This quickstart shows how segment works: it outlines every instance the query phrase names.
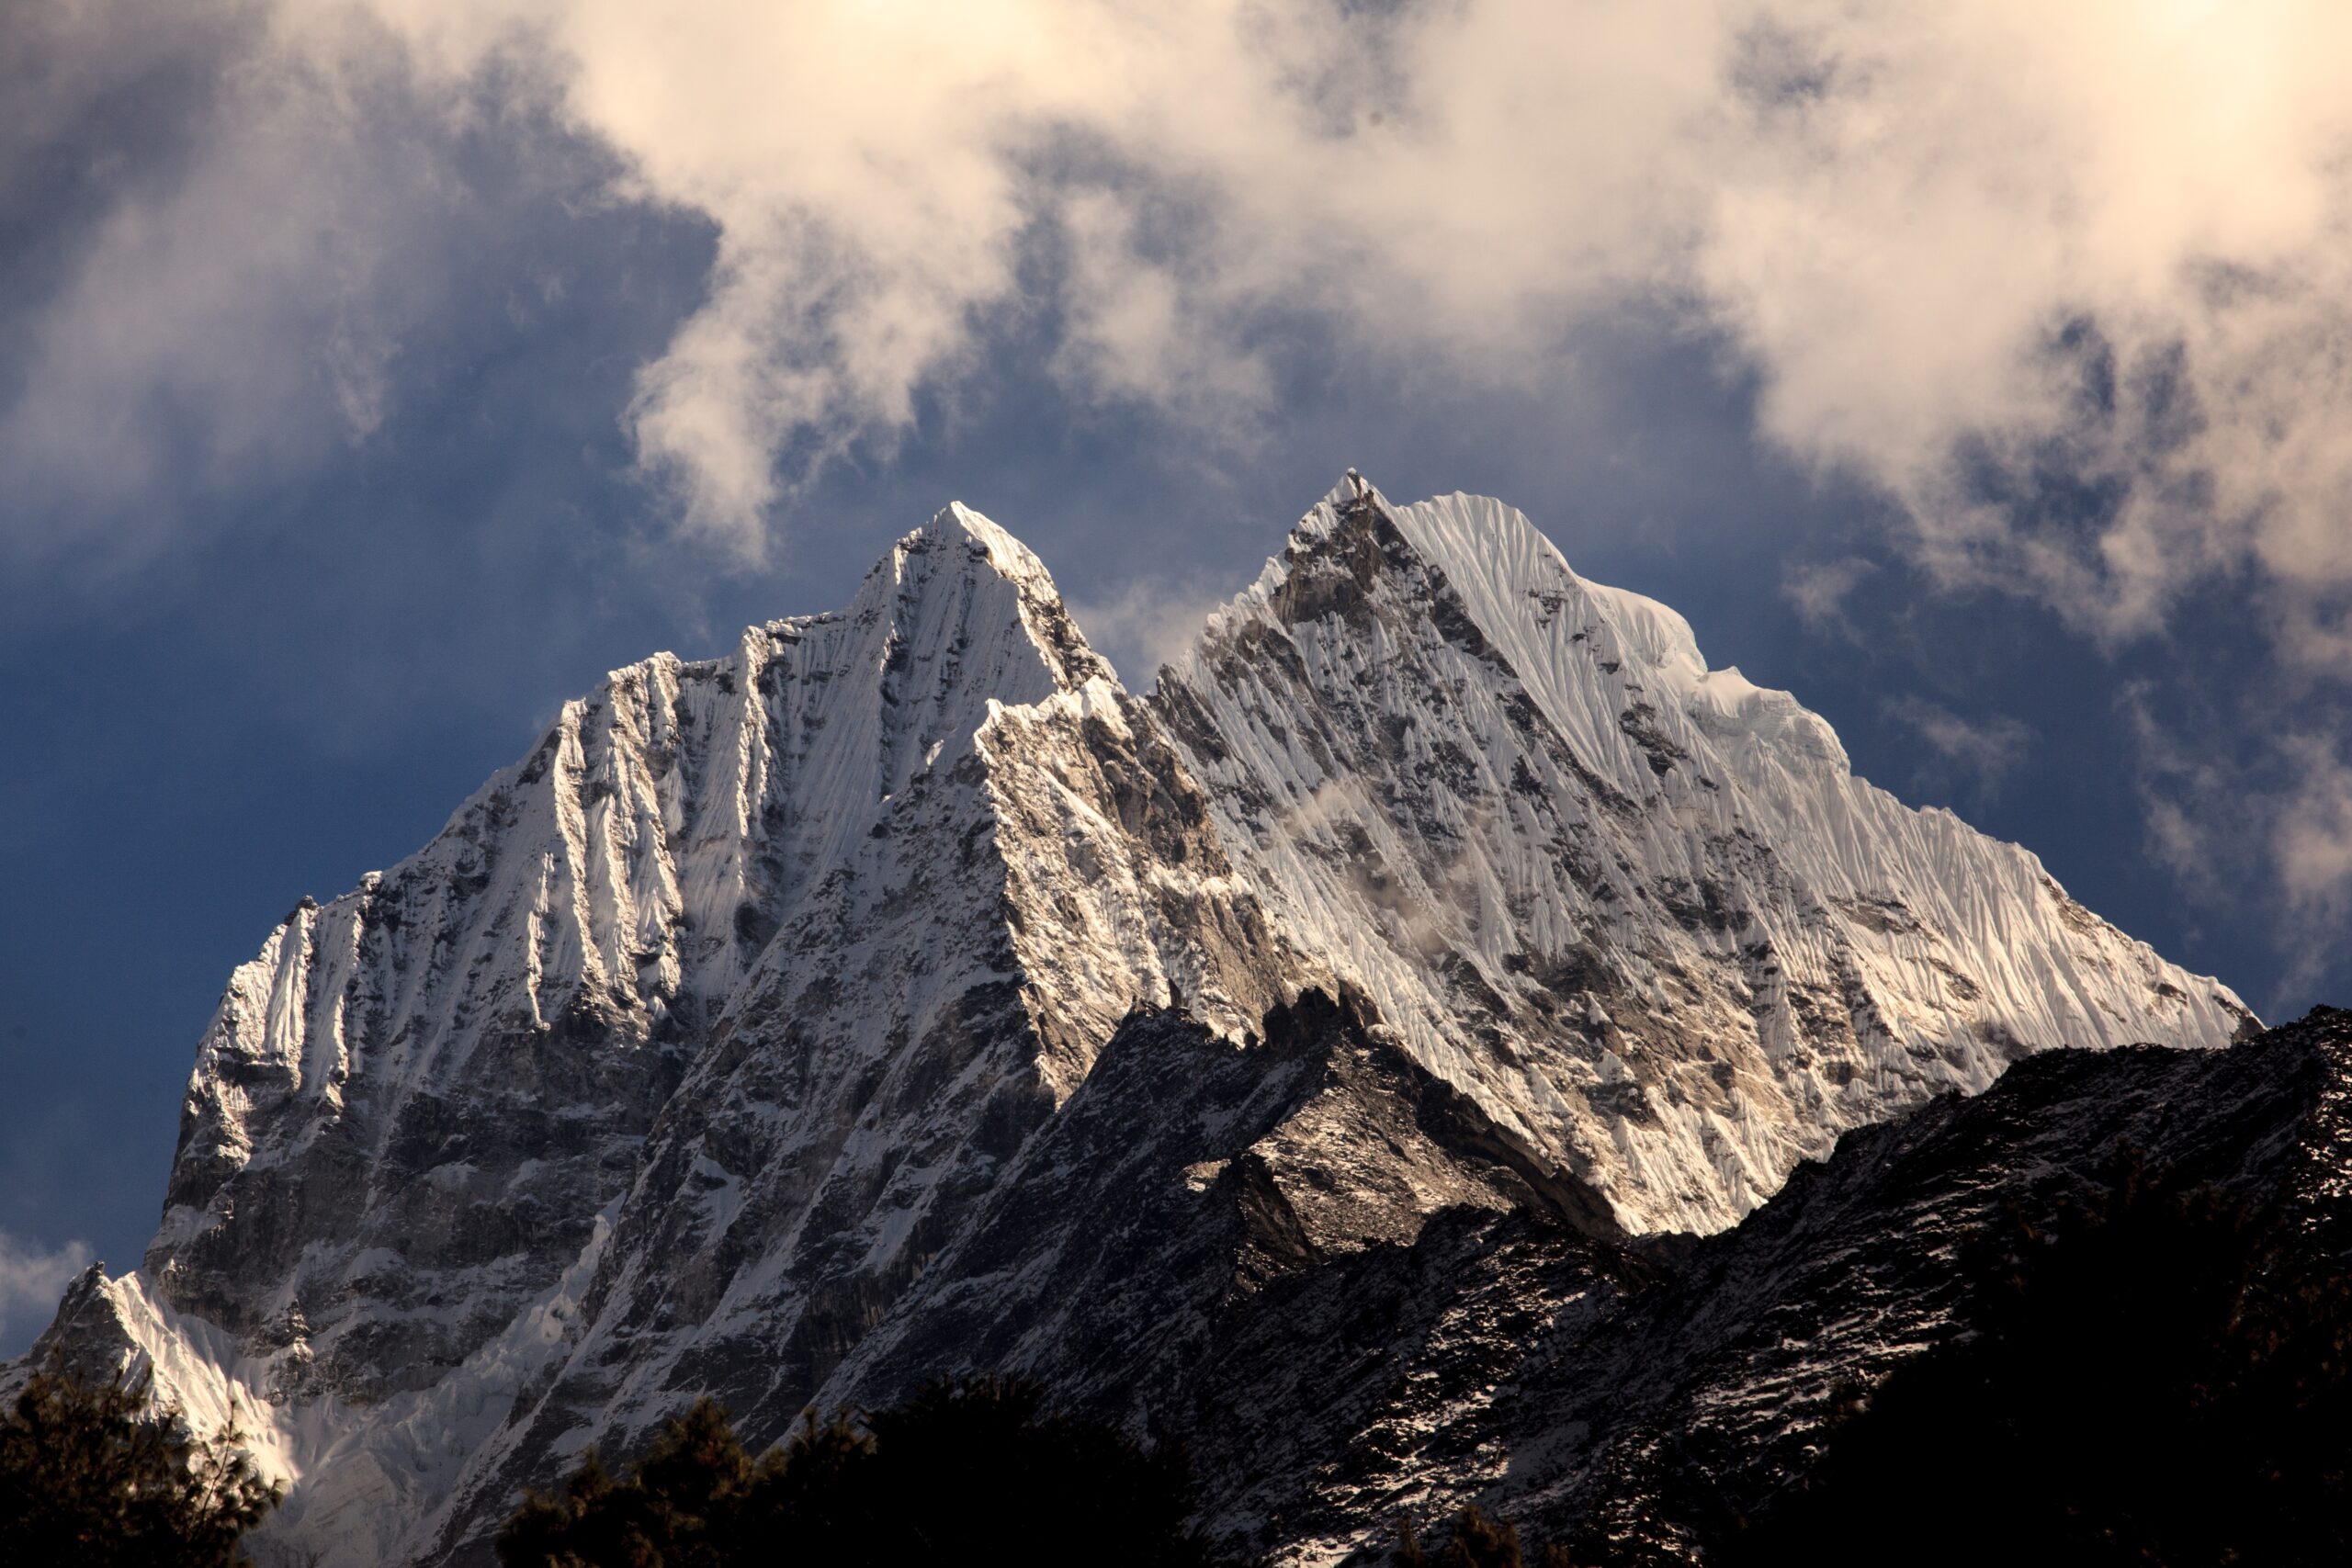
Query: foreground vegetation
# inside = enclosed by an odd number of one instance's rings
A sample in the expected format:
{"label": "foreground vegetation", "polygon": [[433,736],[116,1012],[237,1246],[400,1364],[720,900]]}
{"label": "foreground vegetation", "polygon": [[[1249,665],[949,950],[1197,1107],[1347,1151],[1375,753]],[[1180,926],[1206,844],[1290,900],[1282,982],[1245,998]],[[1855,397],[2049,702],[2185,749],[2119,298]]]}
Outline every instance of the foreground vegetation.
{"label": "foreground vegetation", "polygon": [[234,1432],[207,1442],[193,1438],[175,1410],[153,1399],[145,1373],[94,1382],[53,1365],[32,1376],[0,1425],[0,1552],[9,1562],[94,1568],[224,1568],[247,1562],[241,1542],[279,1499],[240,1450]]}
{"label": "foreground vegetation", "polygon": [[1008,1561],[1037,1568],[1118,1563],[1142,1568],[1203,1568],[1212,1560],[1185,1523],[1193,1504],[1185,1462],[1175,1450],[1146,1450],[1112,1427],[1046,1411],[1033,1386],[1000,1380],[933,1384],[899,1409],[804,1422],[786,1443],[755,1458],[740,1439],[724,1410],[707,1399],[665,1428],[649,1452],[616,1477],[591,1452],[555,1495],[533,1495],[499,1534],[496,1551],[507,1568],[719,1568],[794,1561],[845,1568]]}

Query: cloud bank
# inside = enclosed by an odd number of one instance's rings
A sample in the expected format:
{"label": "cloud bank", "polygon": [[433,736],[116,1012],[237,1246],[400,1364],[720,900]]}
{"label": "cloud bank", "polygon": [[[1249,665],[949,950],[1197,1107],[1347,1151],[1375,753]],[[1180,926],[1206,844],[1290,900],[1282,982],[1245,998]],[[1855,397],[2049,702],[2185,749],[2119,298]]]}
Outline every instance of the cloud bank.
{"label": "cloud bank", "polygon": [[[2276,584],[2297,656],[2330,661],[2352,650],[2342,615],[2352,536],[2337,520],[2352,478],[2352,14],[2320,0],[1477,0],[1374,6],[1313,0],[1149,7],[1102,0],[629,5],[617,0],[278,0],[215,8],[238,47],[224,73],[234,107],[169,200],[124,204],[55,308],[44,346],[62,378],[10,412],[11,436],[86,469],[133,384],[211,406],[226,449],[266,440],[268,412],[308,398],[359,436],[379,423],[397,332],[379,212],[413,213],[433,175],[351,134],[385,78],[436,89],[445,113],[478,112],[486,96],[543,107],[616,159],[615,196],[706,219],[718,236],[707,296],[641,375],[628,418],[644,464],[673,479],[686,529],[756,551],[795,476],[831,452],[905,428],[922,392],[968,373],[989,312],[1050,306],[1059,320],[1061,373],[1107,395],[1242,419],[1272,385],[1259,341],[1269,317],[1307,312],[1396,355],[1442,355],[1502,379],[1531,373],[1581,315],[1664,303],[1715,333],[1761,378],[1764,429],[1793,453],[1868,475],[1903,502],[1930,558],[1951,575],[2004,574],[2110,635],[2147,628],[2200,575],[2254,568]],[[112,49],[127,12],[67,6]]]}
{"label": "cloud bank", "polygon": [[[2159,631],[2205,583],[2250,588],[2288,680],[2340,680],[2352,658],[2352,12],[2332,0],[1231,0],[1170,7],[1106,0],[811,0],[772,6],[694,0],[215,0],[175,26],[220,54],[223,100],[183,179],[121,197],[44,310],[0,432],[9,470],[131,501],[191,445],[212,468],[296,463],[321,446],[365,441],[392,412],[403,324],[426,309],[413,237],[465,192],[447,152],[455,122],[547,121],[612,171],[595,197],[694,220],[716,237],[707,288],[616,411],[683,535],[757,560],[808,477],[850,450],[888,450],[925,404],[975,380],[1001,321],[1044,322],[1055,375],[1087,397],[1140,405],[1240,441],[1281,387],[1288,328],[1316,322],[1374,367],[1442,359],[1449,374],[1534,384],[1580,322],[1638,309],[1702,333],[1756,387],[1760,433],[1803,462],[1866,480],[1892,501],[1905,550],[1944,582],[2029,595],[2112,647]],[[2301,907],[2336,908],[2350,891],[2335,749],[2286,754],[2267,829]],[[158,48],[138,8],[85,0],[48,23],[59,57],[135,62]],[[66,91],[6,132],[33,145],[79,101]],[[1812,614],[1834,615],[1839,582],[1815,575]]]}
{"label": "cloud bank", "polygon": [[1442,355],[1503,378],[1530,373],[1578,315],[1666,300],[1718,333],[1762,377],[1764,429],[1793,453],[1869,475],[1899,499],[1941,571],[2015,580],[2109,636],[2147,629],[2201,576],[2254,568],[2276,586],[2290,652],[2316,663],[2352,653],[2341,615],[2352,549],[2341,510],[2352,485],[2352,16],[2327,3],[2157,0],[1872,4],[1843,0],[1487,0],[1380,8],[1313,3],[1146,7],[1092,0],[645,7],[603,0],[283,0],[276,37],[291,52],[350,51],[356,14],[453,85],[502,62],[543,86],[570,125],[618,154],[631,197],[707,216],[720,235],[709,297],[642,377],[629,417],[643,461],[677,481],[686,527],[756,550],[781,488],[831,451],[904,427],[921,390],[966,373],[985,314],[1049,294],[1062,319],[1064,371],[1110,395],[1241,417],[1271,383],[1252,334],[1271,314],[1307,311],[1397,355]]}

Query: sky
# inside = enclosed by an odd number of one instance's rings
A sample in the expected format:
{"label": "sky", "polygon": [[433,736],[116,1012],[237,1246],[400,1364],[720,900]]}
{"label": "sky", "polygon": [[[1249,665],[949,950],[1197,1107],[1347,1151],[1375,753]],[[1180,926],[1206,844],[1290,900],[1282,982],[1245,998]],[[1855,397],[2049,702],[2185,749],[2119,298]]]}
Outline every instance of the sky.
{"label": "sky", "polygon": [[483,775],[526,751],[560,702],[653,649],[718,653],[744,623],[836,607],[890,540],[961,498],[1026,540],[1134,686],[1351,464],[1399,500],[1464,489],[1524,509],[1583,572],[1681,609],[1709,656],[1824,713],[1868,778],[2032,848],[2084,902],[2278,1019],[2352,996],[2352,10],[2290,0],[1226,0],[1172,8],[1105,0],[722,4],[716,0],[0,0],[0,1355],[28,1344],[74,1269],[133,1267],[156,1218],[192,1050],[229,973],[302,896],[330,897],[422,844]]}

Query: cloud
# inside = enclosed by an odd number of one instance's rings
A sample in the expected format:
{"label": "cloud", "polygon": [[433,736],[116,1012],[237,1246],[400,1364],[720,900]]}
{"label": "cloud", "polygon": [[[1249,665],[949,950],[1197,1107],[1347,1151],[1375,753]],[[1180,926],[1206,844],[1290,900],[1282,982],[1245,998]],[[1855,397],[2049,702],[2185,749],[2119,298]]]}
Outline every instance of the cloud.
{"label": "cloud", "polygon": [[[526,99],[615,159],[613,194],[713,224],[718,247],[706,297],[642,373],[625,417],[644,468],[669,483],[683,530],[755,558],[793,488],[833,456],[903,434],[925,394],[976,373],[997,312],[1050,310],[1059,374],[1090,392],[1243,432],[1271,392],[1269,323],[1305,314],[1375,357],[1440,357],[1503,382],[1536,373],[1579,319],[1662,302],[1714,333],[1758,375],[1763,431],[1802,458],[1862,474],[1904,502],[1919,553],[1949,578],[2023,589],[2109,637],[2149,630],[2196,581],[2251,568],[2270,586],[2289,656],[2322,663],[2349,650],[2339,592],[2352,579],[2352,15],[2326,0],[1981,0],[1969,6],[1814,0],[1481,0],[1370,7],[1317,0],[1142,8],[1102,0],[978,0],[960,6],[520,0],[276,0],[232,87],[232,128],[168,207],[128,210],[94,252],[43,348],[66,394],[17,412],[19,447],[98,468],[132,395],[179,391],[221,456],[310,438],[362,438],[382,420],[400,334],[368,209],[401,175],[351,145],[353,84],[390,75],[454,105]],[[409,139],[429,185],[432,146]]]}
{"label": "cloud", "polygon": [[[200,488],[300,461],[322,445],[363,438],[383,420],[389,343],[381,312],[390,294],[378,272],[388,193],[351,175],[366,160],[356,77],[267,68],[251,56],[228,8],[198,6],[172,28],[190,54],[227,60],[213,104],[194,107],[171,130],[202,144],[173,182],[128,182],[79,236],[72,271],[30,324],[0,424],[0,470],[11,475],[17,547],[38,553],[75,547],[94,525],[131,546],[161,525],[147,501],[174,488]],[[141,86],[143,19],[130,7],[102,4],[56,8],[50,52],[81,66],[74,91],[59,90],[8,128],[14,161],[31,164],[60,135],[84,130],[91,107]],[[119,39],[135,58],[114,70],[104,63]]]}
{"label": "cloud", "polygon": [[1915,732],[1947,768],[1960,776],[1980,799],[1988,799],[1996,793],[2000,784],[2023,761],[2034,737],[2031,729],[2018,720],[1998,714],[1973,720],[1926,699],[1913,697],[1884,704],[1886,714]]}
{"label": "cloud", "polygon": [[0,1230],[0,1354],[13,1354],[47,1325],[67,1284],[92,1261],[91,1250],[83,1241],[70,1241],[52,1251],[41,1251],[35,1246]]}
{"label": "cloud", "polygon": [[2276,818],[2278,797],[2275,783],[2265,779],[2255,759],[2233,756],[2218,736],[2214,715],[2202,711],[2186,720],[2158,713],[2157,691],[2143,680],[2125,686],[2118,705],[2134,737],[2137,780],[2152,852],[2199,901],[2217,902],[2226,897],[2233,881],[2259,873],[2267,849],[2261,825]]}
{"label": "cloud", "polygon": [[1055,361],[1061,378],[1102,396],[1158,404],[1231,444],[1247,445],[1252,423],[1272,402],[1273,373],[1261,354],[1218,332],[1201,332],[1201,318],[1216,314],[1216,306],[1201,299],[1201,283],[1145,253],[1138,214],[1107,192],[1072,193],[1058,214],[1067,248],[1066,333]]}
{"label": "cloud", "polygon": [[2217,713],[2208,703],[2174,704],[2172,713],[2159,712],[2159,693],[2138,682],[2125,689],[2119,705],[2136,737],[2136,769],[2151,852],[2199,904],[2216,910],[2235,909],[2269,927],[2273,945],[2285,962],[2274,993],[2280,999],[2297,997],[2341,974],[2352,917],[2352,751],[2344,711],[2317,701],[2309,688],[2267,696],[2233,693],[2229,713]]}
{"label": "cloud", "polygon": [[1159,670],[1190,647],[1210,614],[1233,595],[1231,584],[1221,587],[1198,577],[1159,579],[1137,577],[1123,584],[1109,596],[1072,601],[1068,607],[1091,641],[1119,668],[1131,689],[1143,690],[1155,681]]}
{"label": "cloud", "polygon": [[2233,6],[2089,1],[2056,9],[2002,3],[1959,6],[1774,6],[1784,87],[1749,97],[1760,133],[1745,140],[1698,255],[1705,300],[1765,375],[1764,428],[1793,450],[1869,473],[1905,503],[1928,559],[1951,577],[2033,591],[2087,627],[2115,637],[2152,629],[2192,582],[2250,566],[2265,574],[2291,621],[2282,646],[2296,658],[2324,652],[2308,607],[2314,589],[2352,576],[2352,537],[2338,523],[2352,475],[2346,412],[2352,118],[2330,83],[2352,56],[2352,15],[2292,0]]}
{"label": "cloud", "polygon": [[2271,827],[2272,858],[2279,872],[2285,898],[2286,944],[2293,964],[2288,984],[2310,984],[2344,959],[2344,933],[2352,927],[2352,761],[2339,740],[2299,734],[2287,739],[2281,747],[2291,767],[2291,784],[2278,804]]}
{"label": "cloud", "polygon": [[189,0],[163,20],[138,0],[83,0],[34,11],[28,47],[0,59],[0,220],[20,215],[0,260],[18,287],[0,299],[1,555],[45,564],[65,556],[111,566],[147,559],[202,512],[232,515],[362,451],[386,448],[407,402],[450,394],[452,364],[478,344],[435,337],[481,310],[470,294],[537,296],[548,277],[491,274],[526,255],[525,226],[566,203],[582,234],[611,195],[602,152],[558,130],[527,74],[439,75],[398,35],[354,8],[301,29],[263,0]]}
{"label": "cloud", "polygon": [[[2251,594],[2277,660],[2317,681],[2352,665],[2352,13],[2330,0],[1227,0],[1170,7],[1098,0],[629,4],[628,0],[219,0],[194,7],[226,63],[178,181],[121,192],[40,311],[0,424],[0,461],[21,494],[95,496],[89,526],[138,532],[160,491],[298,468],[397,424],[408,339],[441,297],[430,260],[467,188],[459,141],[550,125],[607,172],[593,197],[707,227],[714,248],[706,286],[614,412],[680,534],[727,558],[758,562],[809,479],[849,453],[888,453],[928,407],[985,379],[1009,320],[1044,335],[1049,369],[1078,399],[1140,408],[1246,446],[1291,378],[1314,374],[1532,388],[1555,372],[1579,327],[1639,312],[1705,337],[1754,395],[1759,434],[1815,469],[1859,479],[1890,500],[1899,544],[1939,581],[2034,599],[2110,648],[2163,631],[2211,584]],[[96,0],[57,36],[76,60],[141,59],[150,6]],[[1838,562],[1789,579],[1800,612],[1827,626],[1860,570]],[[29,146],[75,121],[50,93],[0,133]],[[2324,791],[2273,853],[2331,843]]]}
{"label": "cloud", "polygon": [[1851,636],[1852,628],[1844,610],[1845,600],[1877,569],[1875,564],[1862,558],[1849,556],[1831,560],[1793,564],[1783,571],[1782,596],[1792,605],[1808,628],[1817,633],[1836,630]]}
{"label": "cloud", "polygon": [[[449,83],[519,61],[577,130],[616,152],[631,195],[708,218],[720,236],[709,296],[642,376],[628,418],[643,464],[674,481],[685,530],[756,552],[780,495],[829,455],[905,430],[922,390],[970,372],[989,311],[1049,299],[1061,314],[1060,370],[1092,390],[1241,427],[1270,391],[1261,335],[1270,313],[1317,314],[1376,354],[1443,356],[1503,378],[1530,375],[1577,318],[1664,298],[1718,333],[1760,376],[1763,430],[1801,457],[1860,472],[1904,502],[1921,554],[1949,578],[2022,587],[2108,637],[2145,631],[2200,577],[2253,567],[2272,585],[2290,656],[2324,661],[2346,647],[2329,594],[2352,578],[2352,532],[2336,525],[2352,483],[2351,111],[2336,86],[2352,57],[2352,17],[2330,3],[2089,0],[2057,10],[2024,0],[1948,6],[1776,0],[1410,5],[1374,10],[1311,1],[1148,9],[1087,0],[761,7],[377,0],[373,17]],[[345,37],[351,0],[283,0],[279,38]]]}

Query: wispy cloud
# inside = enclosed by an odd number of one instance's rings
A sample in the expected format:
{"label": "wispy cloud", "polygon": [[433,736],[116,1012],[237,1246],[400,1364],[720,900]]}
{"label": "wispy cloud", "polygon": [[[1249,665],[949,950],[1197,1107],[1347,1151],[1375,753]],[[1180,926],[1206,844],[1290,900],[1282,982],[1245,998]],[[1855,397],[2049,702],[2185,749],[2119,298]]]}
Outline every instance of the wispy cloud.
{"label": "wispy cloud", "polygon": [[[2186,739],[2180,725],[2158,716],[2153,690],[2144,682],[2133,682],[2121,693],[2119,704],[2135,739],[2138,783],[2152,852],[2190,893],[2207,901],[2224,898],[2233,881],[2263,874],[2267,847],[2262,828],[2275,814],[2274,794],[2258,784],[2253,759],[2233,759],[2226,750]],[[2211,716],[2200,716],[2200,728],[2211,729]]]}
{"label": "wispy cloud", "polygon": [[2343,961],[2346,931],[2352,931],[2352,757],[2339,739],[2311,735],[2288,737],[2281,747],[2290,763],[2291,782],[2278,806],[2271,831],[2271,850],[2284,890],[2284,943],[2292,965],[2284,984],[2294,987],[2311,984]]}
{"label": "wispy cloud", "polygon": [[1877,570],[1874,564],[1861,558],[1849,556],[1824,561],[1792,564],[1783,573],[1782,593],[1809,628],[1817,633],[1838,632],[1850,635],[1852,628],[1845,609],[1846,601],[1860,584]]}
{"label": "wispy cloud", "polygon": [[1174,660],[1197,636],[1209,613],[1231,596],[1234,588],[1193,577],[1170,579],[1136,577],[1104,597],[1074,599],[1068,607],[1091,641],[1111,660],[1131,687],[1140,690],[1150,686],[1161,666]]}
{"label": "wispy cloud", "polygon": [[17,1354],[46,1326],[68,1282],[93,1260],[89,1247],[80,1241],[71,1241],[47,1252],[4,1231],[0,1231],[0,1356]]}
{"label": "wispy cloud", "polygon": [[2280,998],[2299,995],[2340,971],[2352,922],[2352,747],[2344,739],[2341,716],[2301,694],[2240,699],[2244,709],[2223,716],[2207,710],[2163,716],[2149,686],[2127,687],[2120,706],[2137,739],[2135,763],[2150,851],[2199,903],[2267,925],[2284,966],[2274,991]]}
{"label": "wispy cloud", "polygon": [[[383,312],[398,292],[379,270],[389,236],[379,225],[401,221],[404,194],[392,188],[400,160],[368,141],[356,106],[368,84],[356,74],[265,64],[231,8],[197,5],[166,29],[190,54],[221,67],[212,100],[189,107],[174,131],[195,143],[175,180],[129,183],[81,236],[73,270],[32,320],[0,423],[0,469],[10,475],[20,549],[72,548],[85,517],[128,544],[163,525],[158,494],[277,473],[325,446],[365,437],[383,418],[390,342]],[[57,89],[8,127],[9,160],[32,171],[62,151],[51,139],[85,131],[93,107],[136,93],[152,64],[141,8],[102,3],[38,9],[36,46],[55,62],[73,64],[73,90]]]}
{"label": "wispy cloud", "polygon": [[1917,735],[1947,772],[1981,802],[1995,797],[2004,781],[2023,761],[2034,738],[2032,729],[2012,717],[1996,714],[1972,718],[1922,698],[1913,697],[1886,702],[1884,712]]}

